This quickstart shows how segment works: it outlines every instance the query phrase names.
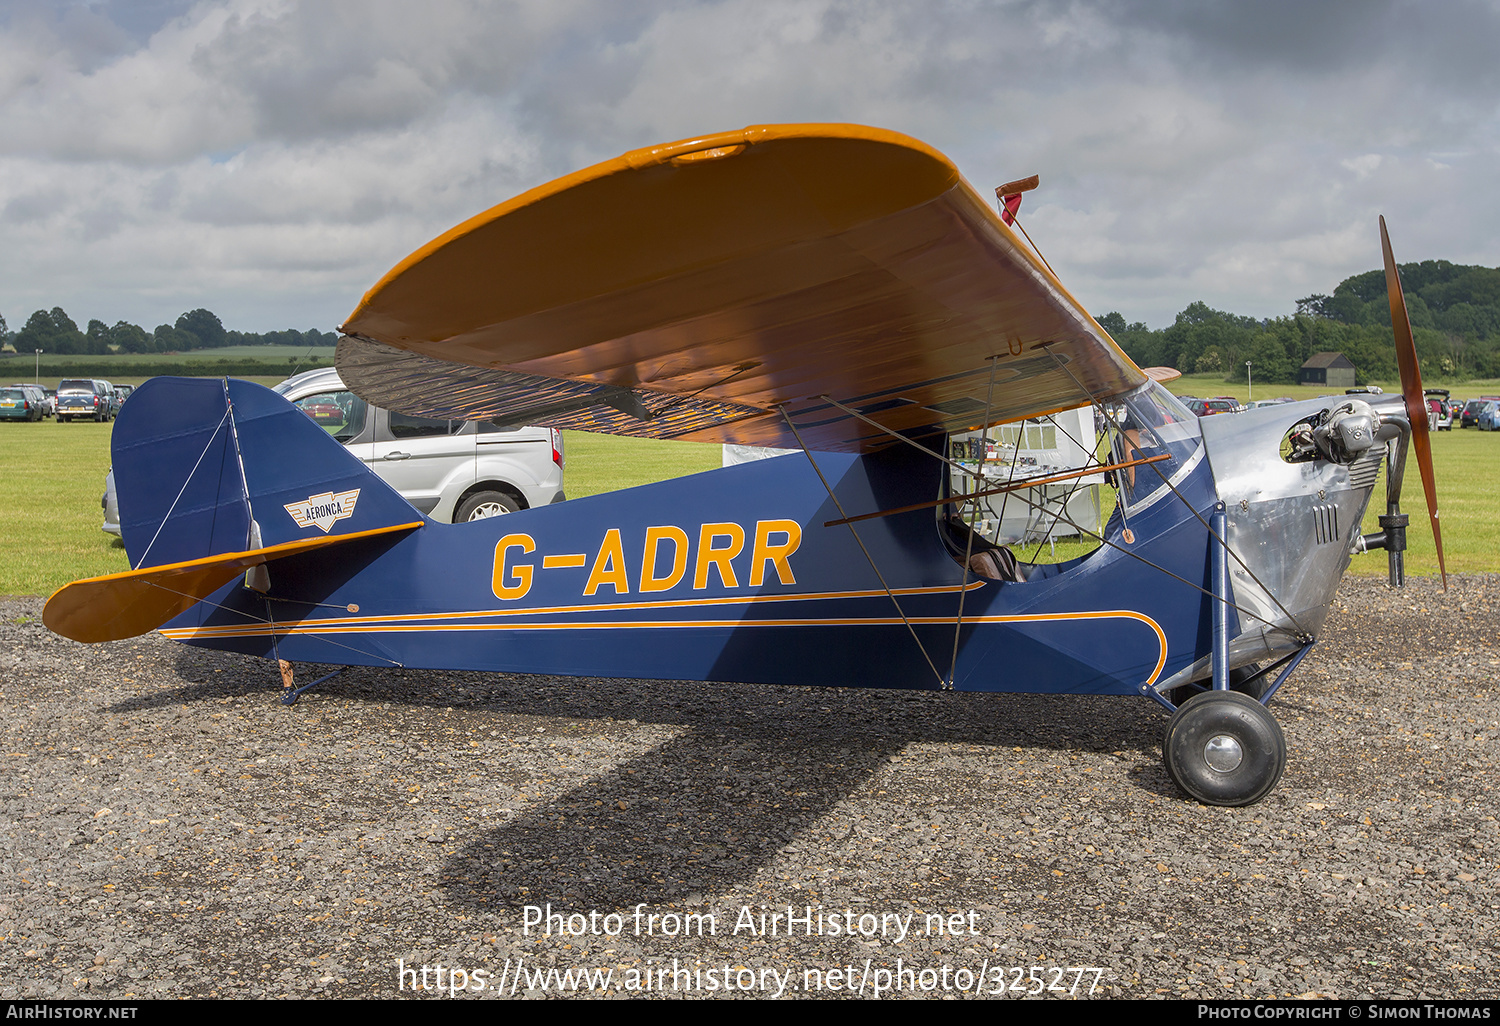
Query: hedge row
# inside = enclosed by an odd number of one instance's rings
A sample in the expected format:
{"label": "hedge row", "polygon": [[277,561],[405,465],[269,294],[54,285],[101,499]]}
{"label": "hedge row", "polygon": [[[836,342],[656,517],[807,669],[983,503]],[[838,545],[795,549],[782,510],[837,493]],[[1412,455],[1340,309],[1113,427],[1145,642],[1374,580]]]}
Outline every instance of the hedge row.
{"label": "hedge row", "polygon": [[[313,358],[297,362],[222,359],[201,361],[133,363],[106,360],[90,361],[84,360],[54,361],[42,358],[39,375],[43,381],[55,378],[97,378],[105,380],[163,375],[190,377],[220,377],[287,376],[293,369],[306,370],[330,365],[332,361]],[[0,363],[0,377],[29,381],[38,374],[34,360],[18,356]]]}

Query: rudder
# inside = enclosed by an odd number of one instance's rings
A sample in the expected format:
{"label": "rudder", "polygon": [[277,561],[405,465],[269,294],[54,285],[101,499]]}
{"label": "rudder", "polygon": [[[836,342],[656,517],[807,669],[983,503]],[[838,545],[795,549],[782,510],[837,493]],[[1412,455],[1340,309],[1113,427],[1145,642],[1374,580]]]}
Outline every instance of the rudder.
{"label": "rudder", "polygon": [[347,534],[411,522],[421,517],[403,498],[296,407],[263,386],[238,380],[156,377],[143,384],[121,410],[113,435],[112,452],[123,539],[133,569],[183,562],[321,536]]}

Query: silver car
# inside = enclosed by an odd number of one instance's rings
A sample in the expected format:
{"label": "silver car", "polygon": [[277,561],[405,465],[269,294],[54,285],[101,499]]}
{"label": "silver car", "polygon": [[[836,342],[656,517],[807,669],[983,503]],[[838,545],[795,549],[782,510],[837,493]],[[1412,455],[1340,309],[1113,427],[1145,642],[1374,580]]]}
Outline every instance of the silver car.
{"label": "silver car", "polygon": [[[285,397],[342,443],[421,512],[444,523],[476,520],[564,500],[563,477],[564,461],[561,431],[540,427],[499,428],[486,422],[434,420],[403,415],[370,406],[348,390],[333,367],[297,374],[272,389]],[[106,476],[104,532],[120,535],[118,506],[112,469]]]}
{"label": "silver car", "polygon": [[105,489],[101,502],[104,512],[104,521],[102,528],[103,532],[119,537],[121,533],[117,495],[112,467],[106,474]]}
{"label": "silver car", "polygon": [[297,374],[272,389],[299,407],[423,513],[443,523],[475,520],[565,500],[563,480],[564,461],[561,431],[537,427],[501,428],[487,422],[451,421],[414,417],[373,407],[347,389],[333,367]]}

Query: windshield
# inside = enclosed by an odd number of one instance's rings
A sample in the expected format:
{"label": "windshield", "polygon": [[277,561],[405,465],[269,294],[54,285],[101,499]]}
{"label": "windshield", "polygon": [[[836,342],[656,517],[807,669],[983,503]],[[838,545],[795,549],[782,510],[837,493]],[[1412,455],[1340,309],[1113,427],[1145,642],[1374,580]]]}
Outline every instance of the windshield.
{"label": "windshield", "polygon": [[1127,512],[1142,508],[1170,491],[1167,482],[1172,481],[1193,463],[1201,445],[1201,431],[1198,419],[1160,384],[1152,382],[1136,392],[1106,406],[1114,428],[1110,432],[1112,462],[1123,463],[1165,456],[1153,465],[1122,468],[1116,475]]}

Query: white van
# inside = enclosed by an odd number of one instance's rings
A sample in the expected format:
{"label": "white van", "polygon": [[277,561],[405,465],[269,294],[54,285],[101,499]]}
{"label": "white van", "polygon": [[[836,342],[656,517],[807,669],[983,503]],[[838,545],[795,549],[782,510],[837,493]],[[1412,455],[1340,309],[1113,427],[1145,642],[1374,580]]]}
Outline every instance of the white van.
{"label": "white van", "polygon": [[561,431],[538,427],[499,428],[488,422],[437,420],[405,415],[371,406],[348,390],[333,367],[296,374],[272,388],[308,414],[424,514],[444,523],[475,520],[565,500],[563,479],[564,461]]}

